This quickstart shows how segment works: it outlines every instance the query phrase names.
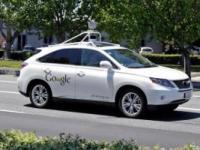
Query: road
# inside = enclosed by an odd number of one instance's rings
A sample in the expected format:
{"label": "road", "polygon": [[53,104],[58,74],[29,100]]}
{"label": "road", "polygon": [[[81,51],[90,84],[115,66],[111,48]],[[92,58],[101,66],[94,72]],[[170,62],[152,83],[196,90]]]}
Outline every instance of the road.
{"label": "road", "polygon": [[200,92],[195,91],[191,100],[187,103],[179,107],[175,112],[168,114],[157,112],[152,113],[141,119],[132,119],[121,117],[113,105],[105,104],[85,103],[78,101],[79,102],[65,101],[60,101],[54,104],[51,108],[45,109],[39,109],[31,107],[29,99],[19,94],[17,88],[16,77],[7,75],[0,75],[0,130],[11,129],[19,129],[23,131],[33,131],[40,136],[57,136],[61,133],[66,133],[77,134],[81,137],[89,139],[100,140],[109,140],[109,141],[121,139],[134,139],[136,143],[152,147],[155,143],[167,148],[172,147],[183,146],[184,144],[191,143],[200,144]]}

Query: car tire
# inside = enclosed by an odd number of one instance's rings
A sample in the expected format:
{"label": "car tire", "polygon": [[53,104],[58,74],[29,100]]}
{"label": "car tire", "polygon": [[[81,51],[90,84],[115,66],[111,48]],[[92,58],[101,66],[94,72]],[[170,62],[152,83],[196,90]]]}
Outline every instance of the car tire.
{"label": "car tire", "polygon": [[46,107],[50,105],[52,96],[51,97],[51,92],[50,88],[44,83],[42,82],[39,82],[32,84],[30,88],[29,97],[31,102],[34,107],[38,108],[42,108]]}
{"label": "car tire", "polygon": [[142,116],[146,113],[147,109],[146,105],[146,101],[145,97],[139,90],[135,89],[127,89],[123,91],[122,91],[118,99],[117,104],[120,111],[124,116],[132,118],[138,118]]}

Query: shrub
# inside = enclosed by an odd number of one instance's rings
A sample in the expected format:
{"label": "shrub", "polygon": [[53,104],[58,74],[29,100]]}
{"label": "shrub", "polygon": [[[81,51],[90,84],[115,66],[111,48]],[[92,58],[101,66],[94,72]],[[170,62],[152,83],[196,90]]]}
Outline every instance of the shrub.
{"label": "shrub", "polygon": [[[144,54],[143,56],[147,58],[153,62],[157,64],[183,64],[183,59],[181,55],[179,54]],[[191,65],[199,65],[200,63],[200,56],[198,55],[192,55],[190,56],[191,60]]]}
{"label": "shrub", "polygon": [[11,59],[18,60],[25,60],[33,55],[34,53],[30,51],[15,51],[11,52]]}
{"label": "shrub", "polygon": [[[150,148],[136,145],[134,141],[133,140],[125,141],[127,140],[122,140],[110,142],[99,142],[91,140],[82,139],[77,136],[68,135],[62,134],[61,133],[59,137],[50,138],[52,137],[39,137],[37,136],[33,133],[22,133],[21,131],[11,130],[13,131],[8,131],[0,132],[0,150],[146,150]],[[192,144],[177,148],[174,149],[185,150],[200,150],[200,147]],[[153,147],[153,149],[158,150],[163,150],[165,149],[157,145]]]}
{"label": "shrub", "polygon": [[103,142],[91,141],[84,139],[79,138],[78,136],[74,137],[70,135],[60,134],[61,135],[57,138],[52,138],[48,137],[44,138],[38,137],[35,134],[31,133],[23,133],[20,131],[16,131],[12,131],[0,132],[0,150],[28,150],[26,149],[35,150],[44,150],[42,149],[49,150],[65,150],[63,149],[70,150],[99,150],[103,149],[108,150],[138,150],[139,148],[135,143],[134,141],[127,141],[123,140],[112,142]]}

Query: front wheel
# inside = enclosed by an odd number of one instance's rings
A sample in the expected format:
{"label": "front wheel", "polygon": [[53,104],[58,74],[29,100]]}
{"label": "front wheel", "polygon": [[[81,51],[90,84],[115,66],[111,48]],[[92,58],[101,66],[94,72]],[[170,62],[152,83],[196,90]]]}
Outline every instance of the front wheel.
{"label": "front wheel", "polygon": [[120,94],[118,102],[118,107],[121,112],[123,112],[121,113],[127,117],[136,118],[137,118],[143,115],[146,111],[146,103],[145,98],[141,92],[137,90],[133,89],[127,89],[129,90],[125,90]]}
{"label": "front wheel", "polygon": [[51,94],[50,90],[47,85],[46,85],[43,83],[36,83],[32,85],[29,93],[30,100],[33,105],[38,108],[42,108],[45,107],[50,104],[51,98]]}

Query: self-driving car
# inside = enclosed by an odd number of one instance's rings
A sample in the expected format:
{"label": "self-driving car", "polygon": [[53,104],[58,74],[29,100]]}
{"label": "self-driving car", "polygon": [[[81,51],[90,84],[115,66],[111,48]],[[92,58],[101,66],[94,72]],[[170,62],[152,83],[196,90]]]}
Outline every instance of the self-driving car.
{"label": "self-driving car", "polygon": [[[54,45],[48,47],[40,48],[40,52],[23,62],[18,81],[18,86],[19,92],[28,97],[33,105],[38,108],[42,108],[48,106],[54,98],[69,100],[69,99],[76,100],[115,103],[121,113],[128,117],[139,117],[147,112],[148,108],[152,106],[160,107],[164,107],[171,111],[175,109],[180,105],[188,101],[192,95],[192,85],[188,76],[184,73],[180,71],[157,65],[153,63],[139,54],[117,44],[102,42],[99,33],[89,31],[81,34],[67,41],[60,44]],[[82,40],[78,42],[73,42],[77,38],[82,37]]]}

